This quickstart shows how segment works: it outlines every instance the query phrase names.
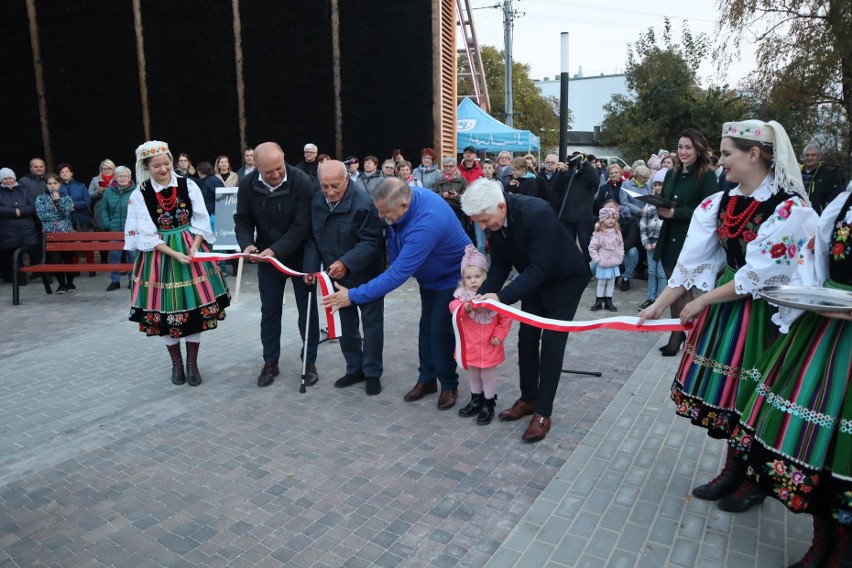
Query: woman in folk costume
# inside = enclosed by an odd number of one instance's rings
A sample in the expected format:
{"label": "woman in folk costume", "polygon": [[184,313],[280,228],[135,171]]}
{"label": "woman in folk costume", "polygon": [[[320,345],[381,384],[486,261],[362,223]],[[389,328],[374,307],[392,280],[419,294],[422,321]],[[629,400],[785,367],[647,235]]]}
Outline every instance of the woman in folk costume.
{"label": "woman in folk costume", "polygon": [[[773,319],[784,329],[790,328],[761,359],[758,365],[760,376],[755,378],[759,385],[742,411],[741,424],[734,436],[748,449],[748,478],[796,513],[812,513],[814,527],[813,544],[803,559],[792,566],[852,566],[852,425],[852,396],[847,395],[852,377],[852,310],[841,313],[820,313],[782,308]],[[844,192],[823,209],[813,243],[802,250],[802,260],[792,284],[852,291],[852,193]]]}
{"label": "woman in folk costume", "polygon": [[[708,292],[686,304],[680,315],[682,322],[694,321],[671,391],[677,414],[688,418],[715,438],[730,439],[740,419],[737,408],[742,408],[758,384],[753,378],[756,361],[777,339],[778,329],[770,321],[772,308],[758,296],[762,287],[789,283],[797,266],[798,252],[816,228],[817,215],[808,205],[792,146],[783,127],[776,122],[749,120],[723,125],[720,162],[728,173],[728,179],[739,184],[731,190],[718,192],[704,200],[694,212],[685,243],[667,287],[652,305],[640,312],[640,321],[656,318],[688,289],[695,287]],[[694,489],[693,494],[697,499],[720,500],[718,508],[729,511],[742,511],[761,501],[765,493],[745,483],[746,459],[742,446],[730,440],[725,467],[715,479]]]}
{"label": "woman in folk costume", "polygon": [[[136,149],[136,173],[138,185],[129,198],[125,234],[125,249],[139,251],[133,270],[130,320],[138,322],[140,330],[148,335],[164,336],[173,366],[171,379],[174,384],[196,386],[202,381],[197,362],[201,332],[216,328],[230,302],[230,296],[217,264],[213,262],[198,263],[190,261],[197,251],[209,251],[208,244],[215,241],[201,191],[192,180],[174,174],[172,156],[166,143],[150,140]],[[180,345],[180,337],[185,338],[187,353],[186,375],[184,371]]]}

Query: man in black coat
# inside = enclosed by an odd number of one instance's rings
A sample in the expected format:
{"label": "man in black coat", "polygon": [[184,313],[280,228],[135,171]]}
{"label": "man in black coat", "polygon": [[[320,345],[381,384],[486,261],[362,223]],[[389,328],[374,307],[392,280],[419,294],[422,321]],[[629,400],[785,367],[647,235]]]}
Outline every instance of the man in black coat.
{"label": "man in black coat", "polygon": [[[305,246],[311,232],[310,207],[314,192],[308,176],[285,163],[283,150],[275,142],[267,142],[255,147],[254,154],[256,169],[240,181],[234,218],[236,235],[240,248],[246,253],[275,258],[290,268],[301,272]],[[279,373],[280,341],[283,296],[286,282],[291,278],[278,271],[271,263],[258,263],[258,284],[261,301],[261,335],[264,363],[258,379],[258,387],[268,386]],[[309,386],[317,383],[318,377],[315,365],[319,333],[316,298],[308,305],[309,287],[302,279],[293,277],[292,281],[297,304],[299,330],[303,343],[307,313],[311,309],[307,351],[301,355],[307,358],[305,384]]]}
{"label": "man in black coat", "polygon": [[821,150],[816,144],[808,144],[804,149],[802,155],[803,164],[801,170],[804,185],[808,193],[812,208],[820,215],[825,207],[844,190],[838,173],[825,165],[822,159],[823,155]]}
{"label": "man in black coat", "polygon": [[[483,299],[493,299],[510,305],[520,300],[522,311],[556,320],[571,320],[591,275],[576,244],[567,238],[564,228],[548,203],[540,199],[503,192],[500,184],[490,180],[476,180],[462,196],[462,210],[488,232],[491,255],[491,266],[486,281],[479,290]],[[524,441],[534,442],[543,439],[550,430],[552,407],[560,376],[568,333],[545,331],[529,325],[521,324],[518,336],[519,371],[521,396],[512,407],[500,412],[502,420],[517,420],[532,414],[532,419],[523,436]],[[503,289],[512,266],[518,271],[518,276]]]}
{"label": "man in black coat", "polygon": [[[373,202],[363,189],[351,182],[346,167],[341,161],[329,160],[318,166],[318,177],[322,192],[315,195],[311,204],[312,237],[305,249],[304,271],[314,273],[320,270],[321,265],[329,276],[347,288],[354,288],[371,280],[382,272],[384,263],[383,226]],[[381,391],[380,377],[383,371],[383,297],[377,300],[356,305],[350,305],[339,309],[341,325],[340,347],[346,363],[346,374],[335,382],[335,387],[342,388],[365,381],[367,395],[378,395]],[[312,273],[305,278],[307,283],[314,284],[314,277]],[[360,323],[364,328],[363,342],[360,330]]]}
{"label": "man in black coat", "polygon": [[[571,161],[558,167],[560,171],[553,183],[553,193],[557,212],[571,242],[578,242],[583,256],[588,264],[591,259],[588,249],[596,220],[594,214],[594,201],[599,185],[599,173],[592,163],[595,156],[584,157],[579,153],[575,152]],[[576,168],[572,173],[571,168]]]}
{"label": "man in black coat", "polygon": [[294,166],[309,176],[312,185],[314,189],[315,193],[320,193],[320,184],[318,176],[318,165],[317,158],[318,148],[315,144],[309,143],[305,145],[303,150],[304,160]]}

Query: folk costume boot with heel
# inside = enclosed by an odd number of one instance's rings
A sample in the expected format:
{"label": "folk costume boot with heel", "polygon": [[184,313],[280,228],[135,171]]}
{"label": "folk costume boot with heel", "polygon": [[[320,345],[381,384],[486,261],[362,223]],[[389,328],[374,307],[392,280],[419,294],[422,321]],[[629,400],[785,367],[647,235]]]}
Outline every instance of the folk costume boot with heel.
{"label": "folk costume boot with heel", "polygon": [[768,494],[758,485],[746,479],[739,485],[735,491],[722,498],[716,505],[720,510],[728,512],[743,512],[749,509],[753,506],[762,503]]}
{"label": "folk costume boot with heel", "polygon": [[746,470],[746,466],[745,462],[738,458],[736,452],[728,446],[725,465],[718,476],[706,484],[697,487],[693,489],[692,493],[694,497],[704,500],[716,501],[731,493],[745,480]]}
{"label": "folk costume boot with heel", "polygon": [[172,371],[171,380],[174,385],[182,385],[187,381],[184,373],[183,362],[180,343],[172,345],[166,345],[172,361]]}
{"label": "folk costume boot with heel", "polygon": [[198,369],[197,360],[200,343],[198,342],[186,342],[187,358],[187,368],[186,370],[188,386],[199,386],[202,382],[202,378]]}
{"label": "folk costume boot with heel", "polygon": [[812,544],[802,559],[787,568],[819,568],[825,566],[828,559],[832,551],[835,534],[835,529],[833,520],[828,517],[817,515],[812,515],[813,531]]}

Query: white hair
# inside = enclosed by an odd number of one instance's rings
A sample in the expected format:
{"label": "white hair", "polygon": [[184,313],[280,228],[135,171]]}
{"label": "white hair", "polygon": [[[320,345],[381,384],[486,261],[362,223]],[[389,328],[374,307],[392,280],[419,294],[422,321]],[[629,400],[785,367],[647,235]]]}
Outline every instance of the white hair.
{"label": "white hair", "polygon": [[501,183],[495,180],[490,180],[483,178],[479,178],[470,184],[461,197],[461,206],[464,213],[470,216],[478,215],[484,212],[489,213],[495,212],[500,203],[505,203],[505,197],[503,194],[503,187]]}
{"label": "white hair", "polygon": [[823,154],[823,153],[821,149],[818,145],[814,143],[811,143],[806,145],[802,151],[802,155],[803,155],[809,150],[815,150],[820,158],[822,158]]}
{"label": "white hair", "polygon": [[318,148],[315,144],[309,143],[304,146],[303,151],[303,152],[307,151],[318,152]]}

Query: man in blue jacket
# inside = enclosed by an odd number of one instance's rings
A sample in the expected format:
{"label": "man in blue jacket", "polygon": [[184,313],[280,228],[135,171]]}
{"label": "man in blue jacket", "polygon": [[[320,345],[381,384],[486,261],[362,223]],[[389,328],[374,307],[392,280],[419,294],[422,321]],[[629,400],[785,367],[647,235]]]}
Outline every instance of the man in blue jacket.
{"label": "man in blue jacket", "polygon": [[436,379],[442,384],[437,409],[446,410],[453,407],[457,401],[458,378],[454,356],[454,338],[451,314],[448,307],[459,279],[459,270],[465,247],[471,243],[452,210],[438,194],[419,187],[412,188],[403,180],[396,178],[386,178],[374,188],[372,198],[380,216],[388,225],[388,247],[391,264],[387,271],[365,283],[350,290],[337,284],[338,292],[323,298],[323,305],[338,309],[354,304],[359,305],[377,300],[403,284],[412,275],[420,285],[421,315],[419,330],[419,377],[417,383],[403,398],[408,402],[415,401],[437,391]]}

